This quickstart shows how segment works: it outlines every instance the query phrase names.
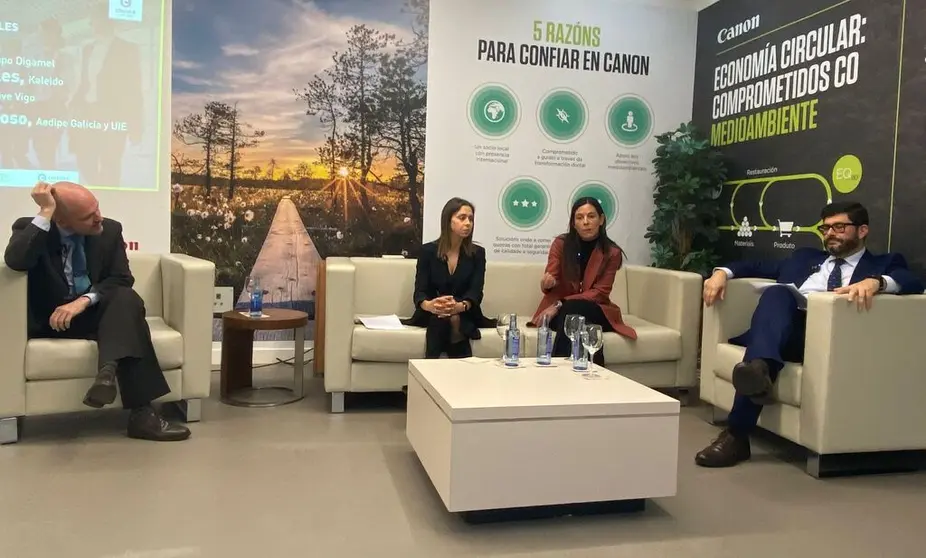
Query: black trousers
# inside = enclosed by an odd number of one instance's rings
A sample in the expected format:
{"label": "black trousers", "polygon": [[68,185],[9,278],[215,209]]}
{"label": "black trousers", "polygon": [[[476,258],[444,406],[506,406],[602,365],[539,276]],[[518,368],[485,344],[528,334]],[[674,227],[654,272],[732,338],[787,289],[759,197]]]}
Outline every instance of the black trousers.
{"label": "black trousers", "polygon": [[[551,323],[551,328],[555,333],[552,356],[557,357],[565,357],[571,354],[571,342],[564,332],[564,325],[566,316],[573,314],[584,316],[586,324],[593,324],[600,325],[605,332],[613,332],[614,330],[600,306],[596,302],[585,300],[566,300]],[[593,363],[604,366],[603,346],[593,357]]]}
{"label": "black trousers", "polygon": [[111,362],[117,362],[117,375],[123,407],[130,409],[142,407],[171,391],[158,364],[145,316],[144,302],[132,288],[117,287],[106,298],[73,319],[69,330],[57,333],[47,323],[44,329],[31,337],[38,338],[96,340],[98,347],[100,365]]}
{"label": "black trousers", "polygon": [[[764,291],[753,314],[749,331],[743,335],[729,341],[734,344],[746,347],[744,362],[762,358],[768,364],[771,380],[775,382],[785,362],[802,362],[806,331],[806,312],[799,309],[797,300],[786,288],[769,288]],[[728,426],[735,435],[748,436],[756,426],[763,407],[746,396],[736,393],[733,406],[728,417]]]}
{"label": "black trousers", "polygon": [[[435,359],[440,358],[442,354],[446,353],[449,358],[467,358],[472,356],[472,349],[470,340],[467,336],[461,341],[457,343],[452,343],[452,326],[450,318],[441,318],[432,314],[429,318],[426,328],[426,340],[425,359]],[[462,315],[460,319],[465,319]]]}

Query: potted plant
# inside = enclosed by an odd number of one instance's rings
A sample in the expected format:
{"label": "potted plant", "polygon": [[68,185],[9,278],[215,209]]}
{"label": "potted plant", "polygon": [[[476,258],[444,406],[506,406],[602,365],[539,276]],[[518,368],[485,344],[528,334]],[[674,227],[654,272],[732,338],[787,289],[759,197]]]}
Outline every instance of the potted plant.
{"label": "potted plant", "polygon": [[692,124],[681,124],[678,129],[655,136],[659,145],[653,162],[657,179],[653,195],[655,206],[652,224],[648,228],[645,237],[650,241],[653,266],[663,268],[694,272],[707,276],[717,263],[718,258],[714,247],[719,237],[718,223],[722,208],[720,195],[727,173],[725,160],[720,151],[711,146],[709,140],[701,135]]}

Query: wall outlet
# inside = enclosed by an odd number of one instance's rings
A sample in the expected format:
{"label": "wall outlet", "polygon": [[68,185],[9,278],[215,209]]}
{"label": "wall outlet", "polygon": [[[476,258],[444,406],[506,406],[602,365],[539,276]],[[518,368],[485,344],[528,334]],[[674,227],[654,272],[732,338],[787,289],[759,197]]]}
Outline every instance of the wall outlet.
{"label": "wall outlet", "polygon": [[213,313],[221,313],[235,309],[233,299],[234,293],[232,287],[214,287]]}

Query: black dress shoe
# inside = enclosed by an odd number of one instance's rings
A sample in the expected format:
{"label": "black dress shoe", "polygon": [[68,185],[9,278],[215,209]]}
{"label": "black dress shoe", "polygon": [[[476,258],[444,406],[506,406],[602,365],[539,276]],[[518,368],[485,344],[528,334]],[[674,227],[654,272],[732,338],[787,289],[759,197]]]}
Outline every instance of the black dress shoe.
{"label": "black dress shoe", "polygon": [[695,460],[697,465],[702,467],[715,468],[731,467],[751,458],[751,450],[748,437],[736,437],[729,430],[725,430],[712,443],[697,454]]}
{"label": "black dress shoe", "polygon": [[188,439],[191,433],[185,426],[172,424],[162,418],[152,406],[147,406],[131,410],[128,424],[127,433],[130,438],[154,441],[180,441]]}
{"label": "black dress shoe", "polygon": [[117,390],[116,373],[116,363],[107,363],[102,366],[97,375],[93,384],[87,392],[83,401],[84,404],[90,407],[98,409],[113,403],[116,397]]}
{"label": "black dress shoe", "polygon": [[772,382],[768,365],[763,359],[756,359],[746,363],[739,363],[734,368],[732,378],[734,387],[737,393],[749,397],[761,396],[770,393],[772,388]]}

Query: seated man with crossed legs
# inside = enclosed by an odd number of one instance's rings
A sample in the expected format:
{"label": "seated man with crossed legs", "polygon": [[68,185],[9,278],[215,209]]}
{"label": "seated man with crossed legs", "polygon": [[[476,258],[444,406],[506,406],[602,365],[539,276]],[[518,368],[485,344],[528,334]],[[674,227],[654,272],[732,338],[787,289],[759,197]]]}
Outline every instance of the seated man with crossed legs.
{"label": "seated man with crossed legs", "polygon": [[[847,295],[849,303],[856,302],[860,310],[870,308],[874,296],[880,293],[903,294],[921,294],[925,286],[909,271],[903,256],[892,253],[877,255],[867,250],[865,245],[869,230],[869,214],[860,203],[843,202],[827,205],[821,212],[822,225],[818,228],[825,238],[826,251],[809,248],[798,249],[786,260],[765,262],[739,262],[716,270],[704,284],[703,297],[707,307],[723,299],[726,283],[732,277],[750,277],[776,280],[779,284],[794,284],[802,294],[827,291]],[[744,360],[735,366],[732,379],[736,393],[727,428],[718,438],[695,456],[696,464],[705,467],[729,467],[751,458],[749,435],[757,424],[763,405],[770,403],[772,386],[786,361],[799,362],[803,359],[806,325],[806,311],[791,292],[784,288],[770,288],[763,291],[752,317],[750,330],[729,342],[746,347]]]}
{"label": "seated man with crossed legs", "polygon": [[19,218],[13,226],[12,236],[4,254],[5,262],[11,269],[28,273],[28,332],[30,338],[93,339],[97,341],[99,356],[98,374],[83,401],[88,407],[99,408],[114,402],[118,382],[123,406],[130,410],[128,435],[133,438],[157,441],[177,441],[187,439],[191,434],[185,426],[168,424],[150,403],[171,391],[157,361],[145,315],[144,302],[133,289],[134,279],[130,271],[120,222],[101,217],[97,199],[88,189],[73,183],[60,182],[52,186],[40,182],[32,191],[32,198],[39,207],[38,216]]}

